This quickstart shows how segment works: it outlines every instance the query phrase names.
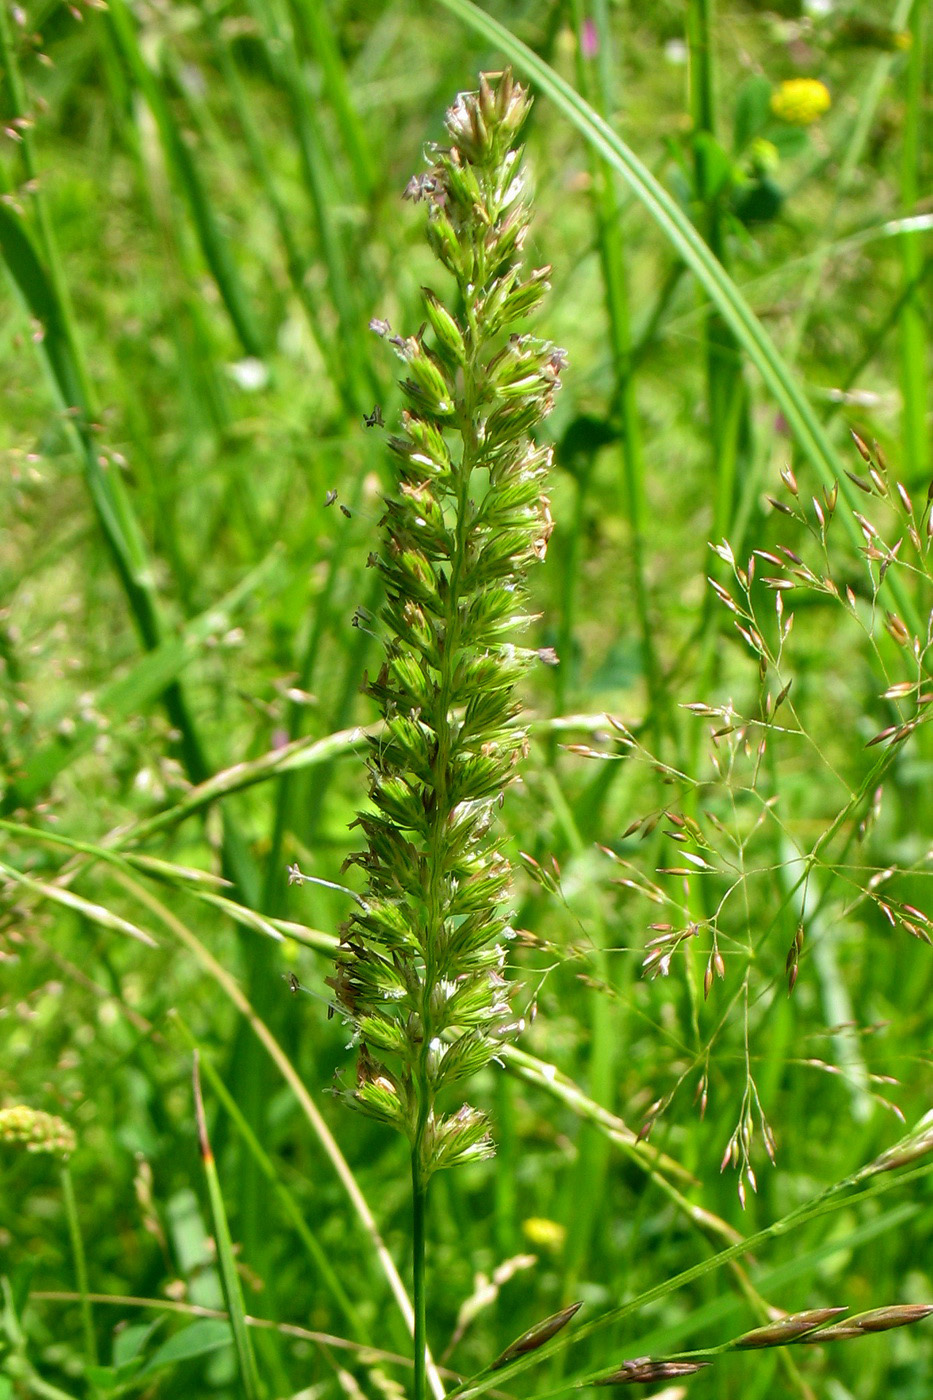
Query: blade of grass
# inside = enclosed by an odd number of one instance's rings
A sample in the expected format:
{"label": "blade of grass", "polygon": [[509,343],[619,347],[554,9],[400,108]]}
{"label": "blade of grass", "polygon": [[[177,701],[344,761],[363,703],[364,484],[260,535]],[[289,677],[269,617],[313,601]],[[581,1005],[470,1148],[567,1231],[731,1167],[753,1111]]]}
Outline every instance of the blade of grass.
{"label": "blade of grass", "polygon": [[335,26],[322,0],[291,0],[292,11],[320,65],[324,90],[333,109],[348,158],[357,198],[364,201],[371,193],[375,183],[374,162],[360,121],[353,107],[346,70],[335,35]]}
{"label": "blade of grass", "polygon": [[206,1179],[224,1295],[234,1341],[240,1380],[246,1400],[260,1400],[262,1391],[251,1341],[245,1322],[243,1297],[224,1203],[216,1166],[210,1144],[201,1090],[198,1051],[194,1050],[192,1062],[193,1092],[199,1145]]}
{"label": "blade of grass", "polygon": [[[710,459],[715,481],[714,514],[711,537],[717,540],[729,535],[734,508],[740,446],[749,436],[748,396],[737,340],[714,306],[704,317],[708,420],[710,429]],[[710,171],[710,147],[702,138],[718,145],[714,16],[714,0],[688,0],[686,34],[689,57],[690,105],[693,126],[696,197],[701,203],[700,226],[709,248],[726,273],[731,275],[728,240],[726,236],[720,195]]]}
{"label": "blade of grass", "polygon": [[5,863],[0,861],[0,874],[33,893],[69,909],[101,927],[124,934],[152,948],[159,946],[153,937],[142,929],[103,906],[88,900],[67,889],[35,880]]}
{"label": "blade of grass", "polygon": [[356,403],[358,412],[369,411],[376,388],[369,357],[363,349],[363,319],[359,311],[356,291],[363,269],[357,265],[352,275],[343,249],[344,237],[335,220],[335,209],[339,202],[326,156],[326,146],[314,99],[304,76],[289,19],[278,0],[249,0],[248,8],[256,24],[268,64],[279,88],[287,94],[293,118],[301,170],[316,224],[320,251],[327,273],[328,292],[337,318],[339,350],[346,375],[345,397]]}
{"label": "blade of grass", "polygon": [[229,883],[209,872],[179,866],[170,862],[131,852],[119,852],[102,845],[67,836],[56,831],[0,818],[0,830],[27,841],[50,845],[90,856],[92,860],[80,870],[71,865],[56,875],[57,888],[61,888],[99,861],[129,873],[136,869],[162,882],[196,887],[188,890],[191,895],[218,910],[239,925],[279,942],[288,938],[333,956],[339,943],[337,936],[291,921],[268,917],[231,899],[199,886],[216,882]]}
{"label": "blade of grass", "polygon": [[77,1206],[70,1166],[66,1163],[60,1168],[60,1177],[70,1240],[71,1244],[80,1303],[85,1358],[88,1365],[96,1367],[98,1359],[96,1338],[89,1295],[86,1255],[77,1212]]}
{"label": "blade of grass", "polygon": [[301,249],[293,228],[293,221],[278,191],[253,112],[253,106],[243,85],[235,58],[218,22],[213,5],[203,6],[203,17],[223,78],[232,109],[243,133],[249,157],[260,183],[266,203],[274,220],[291,286],[304,313],[312,335],[327,365],[334,384],[342,394],[348,411],[356,412],[356,403],[349,391],[346,368],[324,329],[320,308],[311,289],[308,277],[310,258]]}
{"label": "blade of grass", "polygon": [[339,941],[335,935],[290,921],[263,915],[220,895],[205,891],[194,891],[195,897],[220,910],[228,917],[242,926],[280,942],[289,937],[307,947],[330,954],[334,953]]}

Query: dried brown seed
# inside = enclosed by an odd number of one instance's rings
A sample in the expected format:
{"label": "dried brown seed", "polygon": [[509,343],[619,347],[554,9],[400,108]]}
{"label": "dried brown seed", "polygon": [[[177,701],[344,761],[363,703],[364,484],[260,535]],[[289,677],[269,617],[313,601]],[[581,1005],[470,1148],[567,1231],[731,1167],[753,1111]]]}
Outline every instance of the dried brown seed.
{"label": "dried brown seed", "polygon": [[732,1346],[737,1349],[754,1349],[786,1344],[809,1332],[848,1310],[844,1306],[813,1309],[793,1314],[750,1331],[733,1341]]}
{"label": "dried brown seed", "polygon": [[933,1313],[933,1304],[906,1304],[887,1306],[858,1315],[848,1320],[865,1332],[878,1332],[912,1324],[922,1320]]}
{"label": "dried brown seed", "polygon": [[796,1339],[794,1344],[819,1344],[825,1341],[835,1341],[852,1339],[865,1335],[861,1329],[846,1322],[815,1331]]}
{"label": "dried brown seed", "polygon": [[708,1362],[676,1361],[654,1361],[649,1358],[637,1358],[623,1363],[619,1370],[592,1383],[599,1386],[633,1384],[640,1384],[696,1374],[712,1364]]}
{"label": "dried brown seed", "polygon": [[871,454],[863,439],[854,430],[850,430],[852,437],[857,449],[862,457],[867,462],[872,462]]}
{"label": "dried brown seed", "polygon": [[543,1345],[561,1330],[579,1310],[582,1305],[582,1300],[568,1306],[533,1326],[511,1343],[490,1366],[490,1370],[500,1369],[518,1357],[533,1352]]}
{"label": "dried brown seed", "polygon": [[856,486],[866,494],[872,495],[871,483],[863,478],[847,470],[846,475]]}

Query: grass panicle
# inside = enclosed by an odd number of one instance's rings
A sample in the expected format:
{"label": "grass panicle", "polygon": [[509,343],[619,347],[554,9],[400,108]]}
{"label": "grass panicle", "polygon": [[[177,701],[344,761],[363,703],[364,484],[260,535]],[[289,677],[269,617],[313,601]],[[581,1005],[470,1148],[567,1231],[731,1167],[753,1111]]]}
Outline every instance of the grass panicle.
{"label": "grass panicle", "polygon": [[353,1104],[408,1136],[422,1185],[437,1169],[484,1156],[491,1150],[485,1116],[468,1106],[441,1113],[438,1097],[482,1068],[517,1025],[505,978],[510,870],[494,828],[494,816],[527,743],[526,731],[516,724],[515,685],[536,655],[510,640],[526,619],[521,607],[526,570],[545,555],[551,522],[543,486],[551,453],[529,436],[550,409],[565,357],[550,344],[511,329],[538,305],[546,289],[548,269],[523,270],[522,249],[530,219],[516,138],[530,105],[526,91],[506,72],[494,83],[482,76],[479,92],[460,95],[445,119],[450,146],[430,146],[428,172],[412,178],[405,195],[428,208],[428,241],[457,286],[451,310],[431,288],[423,288],[426,325],[414,336],[395,335],[383,321],[373,323],[404,364],[402,430],[388,439],[397,472],[397,492],[385,500],[383,548],[370,561],[384,579],[384,662],[365,689],[379,703],[385,726],[370,742],[371,806],[358,815],[368,845],[355,859],[368,875],[365,899],[344,930],[332,987],[354,1027],[359,1053]]}

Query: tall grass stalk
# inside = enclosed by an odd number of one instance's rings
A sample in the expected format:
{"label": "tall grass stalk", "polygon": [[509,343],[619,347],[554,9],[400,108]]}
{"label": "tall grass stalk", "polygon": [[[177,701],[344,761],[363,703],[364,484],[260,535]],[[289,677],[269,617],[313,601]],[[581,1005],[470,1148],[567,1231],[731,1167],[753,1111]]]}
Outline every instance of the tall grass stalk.
{"label": "tall grass stalk", "polygon": [[[704,320],[707,401],[706,408],[709,427],[710,462],[714,478],[714,506],[711,537],[715,540],[731,536],[741,442],[746,442],[749,434],[748,394],[738,342],[715,305],[708,310]],[[686,32],[689,57],[689,99],[694,145],[694,175],[699,227],[713,255],[731,277],[731,261],[721,193],[714,171],[720,140],[718,115],[714,9],[713,0],[690,0],[687,11]]]}
{"label": "tall grass stalk", "polygon": [[483,75],[478,93],[461,94],[445,116],[449,146],[429,146],[427,172],[413,177],[406,194],[428,208],[427,232],[434,253],[456,285],[452,311],[431,287],[422,288],[427,323],[416,336],[395,335],[386,321],[372,322],[405,365],[403,432],[388,439],[398,472],[396,494],[386,499],[382,550],[370,560],[384,578],[384,662],[366,689],[380,704],[386,727],[370,744],[371,806],[357,817],[368,847],[352,859],[367,873],[367,893],[344,929],[332,985],[358,1042],[357,1085],[347,1100],[407,1137],[411,1153],[415,1400],[423,1400],[426,1383],[426,1206],[429,1181],[437,1170],[486,1157],[493,1151],[485,1115],[465,1104],[454,1113],[447,1106],[450,1089],[490,1062],[499,1043],[518,1027],[505,976],[509,866],[491,824],[526,743],[513,690],[535,653],[518,649],[509,637],[526,620],[520,610],[525,573],[546,551],[551,522],[542,487],[551,452],[529,436],[552,406],[564,352],[513,327],[538,306],[547,288],[548,267],[524,275],[522,251],[530,219],[517,140],[530,100],[508,70],[493,84]]}

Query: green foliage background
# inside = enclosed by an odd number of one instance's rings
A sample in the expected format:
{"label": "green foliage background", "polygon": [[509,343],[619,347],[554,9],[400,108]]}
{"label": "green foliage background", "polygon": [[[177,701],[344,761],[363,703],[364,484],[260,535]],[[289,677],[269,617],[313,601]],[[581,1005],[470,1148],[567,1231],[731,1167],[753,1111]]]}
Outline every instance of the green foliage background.
{"label": "green foliage background", "polygon": [[[577,1298],[592,1319],[781,1217],[879,1155],[931,1107],[933,950],[926,945],[933,748],[923,722],[931,594],[925,532],[929,455],[930,6],[712,3],[467,5],[289,0],[8,7],[4,0],[0,359],[4,383],[0,633],[4,791],[0,1099],[60,1113],[79,1133],[71,1166],[92,1294],[223,1307],[190,1090],[192,1040],[260,1139],[265,1169],[206,1073],[208,1122],[249,1313],[406,1355],[406,1331],[374,1249],[311,1123],[231,996],[230,973],[281,1045],[334,1135],[405,1279],[409,1186],[402,1144],[327,1096],[348,1069],[347,1028],[326,1012],[329,947],[351,906],[339,889],[286,883],[287,866],[338,884],[365,781],[355,727],[374,718],[358,687],[377,652],[359,609],[379,605],[369,570],[388,467],[380,429],[363,426],[376,402],[391,429],[401,398],[369,318],[417,331],[421,284],[438,282],[417,209],[399,198],[456,92],[528,47],[607,118],[720,262],[704,284],[683,234],[659,224],[619,162],[613,174],[544,80],[527,130],[537,207],[532,264],[553,264],[553,293],[536,326],[570,356],[549,432],[556,446],[550,558],[533,579],[538,645],[560,655],[529,684],[533,750],[503,812],[516,864],[516,1004],[538,1014],[518,1049],[475,1087],[496,1126],[498,1157],[432,1187],[431,1348],[462,1376],[483,1368],[525,1327]],[[763,1320],[759,1299],[782,1309],[931,1301],[931,1187],[925,1178],[810,1221],[627,1317],[502,1386],[539,1396],[633,1356],[713,1345]],[[117,1371],[91,1371],[77,1303],[26,1295],[75,1290],[72,1246],[55,1162],[0,1148],[0,1269],[9,1278],[0,1395],[120,1394]],[[920,1398],[933,1387],[930,1323],[833,1347],[729,1356],[689,1383],[693,1395]],[[260,1373],[274,1396],[395,1393],[405,1368],[271,1329],[254,1334]],[[164,1317],[151,1338],[125,1331],[118,1346],[165,1360],[123,1394],[236,1395],[234,1352],[205,1320],[183,1359],[184,1318]],[[814,570],[794,593],[749,584],[764,666],[705,577],[745,604],[728,561],[708,548],[726,537],[743,569],[753,548]],[[771,91],[801,75],[827,84],[832,109],[806,130],[771,116]],[[722,319],[735,285],[782,354],[790,399],[778,406],[760,342]],[[848,429],[879,445],[913,512],[850,485],[846,469],[871,483]],[[99,1359],[110,1365],[115,1324],[153,1319],[129,1301],[93,1308]],[[735,1130],[749,1122],[757,1194],[718,1168]],[[904,551],[882,586],[852,506]],[[647,941],[693,928],[660,978],[641,976]],[[911,682],[922,699],[904,743],[865,744],[909,719],[892,687]],[[809,451],[787,405],[799,401],[825,436]],[[824,546],[817,520],[834,477],[843,491]],[[800,924],[806,935],[791,999],[784,964]],[[704,968],[717,948],[725,974],[704,998]],[[781,650],[775,596],[796,622]],[[776,1167],[768,1163],[759,1106],[776,1140]]]}

